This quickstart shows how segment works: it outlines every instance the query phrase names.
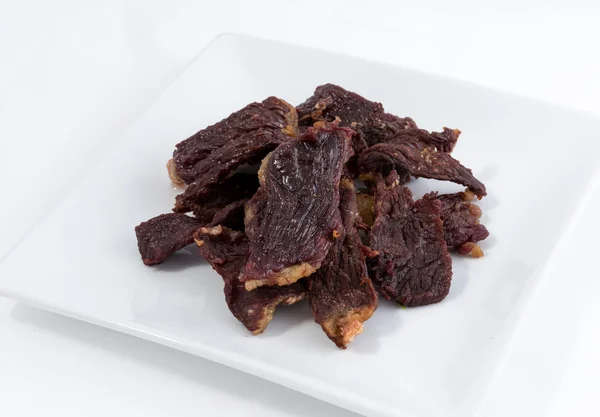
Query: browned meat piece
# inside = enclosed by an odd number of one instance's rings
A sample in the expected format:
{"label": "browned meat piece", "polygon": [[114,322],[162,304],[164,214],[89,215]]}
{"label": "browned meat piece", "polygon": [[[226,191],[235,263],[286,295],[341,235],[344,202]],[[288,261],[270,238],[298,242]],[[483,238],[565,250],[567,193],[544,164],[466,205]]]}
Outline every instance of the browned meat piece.
{"label": "browned meat piece", "polygon": [[136,233],[138,240],[138,246],[144,262],[148,265],[161,263],[169,256],[187,245],[193,243],[193,233],[201,226],[206,225],[210,226],[221,225],[238,230],[244,230],[244,205],[258,188],[258,180],[256,175],[236,174],[223,183],[209,188],[203,196],[205,203],[195,203],[192,208],[195,218],[182,213],[173,213],[161,215],[145,222],[136,227]]}
{"label": "browned meat piece", "polygon": [[337,346],[344,349],[354,338],[363,331],[363,323],[371,317],[377,306],[377,294],[368,275],[365,259],[365,253],[370,251],[362,245],[355,225],[360,221],[356,199],[356,193],[352,180],[345,178],[341,180],[340,193],[340,208],[343,226],[340,230],[340,235],[333,244],[320,269],[308,278],[310,291],[309,298],[312,311],[316,322],[320,324],[327,335]]}
{"label": "browned meat piece", "polygon": [[300,136],[281,145],[264,160],[259,173],[260,189],[246,205],[246,232],[250,241],[250,256],[240,278],[248,290],[264,285],[286,285],[311,274],[319,268],[329,249],[334,238],[342,226],[339,209],[339,184],[344,165],[352,153],[350,139],[352,131],[332,123],[313,127]]}
{"label": "browned meat piece", "polygon": [[[468,188],[465,192],[443,195],[438,196],[438,200],[442,203],[441,210],[441,215],[444,227],[444,237],[448,246],[457,250],[457,252],[463,255],[470,255],[474,257],[479,257],[483,256],[483,252],[480,247],[475,243],[487,238],[489,233],[486,227],[479,222],[482,213],[480,208],[472,202],[476,196]],[[365,193],[359,193],[357,197],[359,212],[364,223],[368,226],[373,226],[374,218],[375,201],[372,195]]]}
{"label": "browned meat piece", "polygon": [[197,204],[203,205],[210,204],[211,198],[204,197],[215,188],[221,189],[219,183],[226,181],[241,165],[258,163],[271,151],[292,137],[277,130],[271,130],[259,129],[236,137],[214,151],[200,162],[195,165],[196,178],[177,199],[175,211],[180,212],[190,211]]}
{"label": "browned meat piece", "polygon": [[224,291],[227,304],[233,315],[250,331],[256,335],[263,332],[272,318],[275,309],[279,304],[290,305],[305,298],[307,291],[306,286],[303,280],[285,287],[263,287],[248,292],[238,278],[248,256],[248,240],[243,232],[236,231],[220,226],[209,228],[201,228],[195,236],[196,241],[200,248],[200,252],[216,271],[224,280]]}
{"label": "browned meat piece", "polygon": [[259,186],[257,175],[250,175],[237,173],[218,184],[211,184],[198,191],[193,198],[185,199],[192,193],[187,193],[181,194],[176,197],[176,203],[173,211],[183,213],[192,211],[195,217],[206,224],[212,221],[215,214],[226,206],[237,201],[250,198],[255,193]]}
{"label": "browned meat piece", "polygon": [[462,131],[456,129],[451,129],[444,127],[442,132],[434,132],[430,133],[423,130],[425,138],[424,137],[423,141],[433,146],[435,146],[438,151],[448,153],[452,152]]}
{"label": "browned meat piece", "polygon": [[414,121],[410,118],[402,118],[386,113],[380,103],[370,101],[355,93],[346,90],[339,86],[332,84],[327,84],[317,87],[312,97],[296,107],[300,125],[311,125],[316,122],[324,121],[331,122],[337,118],[341,119],[341,126],[350,127],[358,133],[353,138],[353,145],[356,156],[369,146],[385,141],[390,137],[404,129],[417,127]]}
{"label": "browned meat piece", "polygon": [[467,186],[472,191],[480,197],[486,195],[485,185],[475,178],[470,170],[465,167],[447,153],[437,151],[435,146],[431,146],[421,140],[421,132],[415,128],[403,132],[386,143],[382,143],[372,146],[361,154],[358,162],[360,171],[364,173],[372,173],[377,172],[387,175],[391,170],[396,170],[401,176],[406,173],[416,177],[419,177],[450,181]]}
{"label": "browned meat piece", "polygon": [[420,200],[414,203],[409,189],[398,184],[397,172],[392,171],[386,180],[378,181],[375,191],[375,221],[369,233],[369,246],[374,250],[379,252],[379,256],[371,264],[371,278],[381,286],[381,292],[387,299],[394,298],[398,303],[408,306],[419,306],[438,302],[445,298],[449,291],[452,275],[451,260],[443,234],[443,224],[441,218],[441,204],[434,193],[427,194]]}
{"label": "browned meat piece", "polygon": [[433,132],[431,133],[423,129],[413,128],[407,129],[400,131],[394,135],[387,138],[389,142],[395,143],[410,142],[420,142],[431,147],[435,147],[437,151],[442,152],[450,153],[454,148],[461,133],[461,131],[457,129],[451,129],[444,127],[442,132]]}
{"label": "browned meat piece", "polygon": [[140,224],[135,228],[138,244],[138,248],[145,265],[152,265],[161,263],[171,255],[177,251],[194,242],[193,237],[194,232],[200,227],[201,223],[196,219],[183,214],[174,213],[160,215]]}
{"label": "browned meat piece", "polygon": [[468,190],[453,194],[441,195],[437,198],[442,204],[441,208],[445,239],[448,246],[456,248],[459,253],[464,255],[469,254],[475,257],[483,256],[483,252],[476,243],[487,238],[489,233],[486,227],[478,222],[482,214],[480,207],[470,202],[474,200],[474,194]]}
{"label": "browned meat piece", "polygon": [[[294,107],[283,100],[275,97],[269,97],[262,102],[250,104],[221,121],[200,131],[177,145],[173,155],[173,162],[168,164],[170,176],[177,183],[182,181],[189,184],[201,176],[206,176],[206,172],[216,161],[223,160],[222,154],[218,157],[212,153],[235,141],[239,151],[240,143],[247,141],[254,142],[252,133],[259,130],[276,131],[282,132],[286,135],[295,136],[297,131],[297,115]],[[239,136],[244,136],[245,140],[240,141]],[[228,150],[227,155],[235,150]],[[211,160],[206,161],[209,156]]]}
{"label": "browned meat piece", "polygon": [[245,205],[250,199],[242,199],[234,202],[226,206],[215,214],[212,221],[206,226],[211,227],[221,225],[234,230],[244,230],[244,225]]}

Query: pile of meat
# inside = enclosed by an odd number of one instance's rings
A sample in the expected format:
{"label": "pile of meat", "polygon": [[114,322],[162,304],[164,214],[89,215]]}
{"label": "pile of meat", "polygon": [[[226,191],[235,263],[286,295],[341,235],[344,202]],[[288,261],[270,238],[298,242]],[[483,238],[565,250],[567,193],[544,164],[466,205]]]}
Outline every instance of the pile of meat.
{"label": "pile of meat", "polygon": [[[452,274],[452,260],[449,251],[480,258],[484,253],[476,243],[488,237],[488,230],[479,221],[481,211],[473,201],[486,195],[486,188],[470,171],[451,155],[461,131],[444,128],[442,132],[430,132],[418,128],[413,120],[386,113],[382,105],[328,83],[317,88],[312,97],[296,107],[275,96],[249,105],[178,144],[167,166],[171,181],[187,188],[177,197],[172,213],[160,215],[135,227],[139,250],[145,265],[158,264],[180,249],[195,242],[204,258],[223,279],[226,303],[234,316],[253,334],[264,332],[278,304],[293,304],[307,297],[315,320],[338,347],[345,348],[363,329],[363,323],[371,317],[378,304],[378,293],[405,306],[420,306],[442,301],[449,292]],[[410,179],[420,177],[454,182],[466,186],[465,192],[446,195],[430,193],[415,201],[406,184]],[[365,185],[357,191],[356,184],[361,182]]]}

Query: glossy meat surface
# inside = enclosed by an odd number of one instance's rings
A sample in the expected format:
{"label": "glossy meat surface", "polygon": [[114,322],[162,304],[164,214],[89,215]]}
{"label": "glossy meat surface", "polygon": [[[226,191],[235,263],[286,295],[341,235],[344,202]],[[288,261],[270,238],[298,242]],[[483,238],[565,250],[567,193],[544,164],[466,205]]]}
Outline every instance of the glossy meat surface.
{"label": "glossy meat surface", "polygon": [[239,142],[240,136],[252,137],[252,133],[259,130],[278,131],[288,135],[295,135],[297,131],[297,116],[294,107],[283,100],[275,97],[270,97],[259,103],[255,102],[248,105],[219,122],[200,131],[176,145],[169,175],[176,183],[179,179],[186,183],[190,184],[199,177],[206,175],[206,164],[210,165],[210,159],[215,160],[219,159],[214,153],[223,147],[235,141]]}
{"label": "glossy meat surface", "polygon": [[332,122],[339,118],[340,126],[349,127],[355,132],[352,137],[354,156],[348,163],[351,174],[358,175],[356,160],[362,152],[370,146],[387,140],[395,134],[404,129],[417,127],[414,121],[410,118],[402,118],[385,112],[381,103],[374,102],[334,84],[325,84],[316,88],[313,95],[303,103],[296,107],[300,126],[310,126],[316,122]]}
{"label": "glossy meat surface", "polygon": [[196,205],[210,204],[212,198],[206,197],[212,190],[220,188],[220,184],[226,182],[242,165],[258,163],[271,151],[284,142],[292,138],[278,130],[270,130],[260,129],[239,136],[226,143],[221,147],[217,149],[196,165],[195,171],[197,175],[195,179],[177,199],[175,210],[179,212],[189,211]]}
{"label": "glossy meat surface", "polygon": [[310,128],[300,136],[281,145],[264,160],[259,172],[260,188],[246,206],[246,233],[250,242],[250,256],[240,278],[249,290],[264,285],[286,285],[311,274],[318,269],[327,254],[336,234],[342,228],[339,210],[339,184],[344,165],[352,154],[350,139],[352,132],[333,123]]}

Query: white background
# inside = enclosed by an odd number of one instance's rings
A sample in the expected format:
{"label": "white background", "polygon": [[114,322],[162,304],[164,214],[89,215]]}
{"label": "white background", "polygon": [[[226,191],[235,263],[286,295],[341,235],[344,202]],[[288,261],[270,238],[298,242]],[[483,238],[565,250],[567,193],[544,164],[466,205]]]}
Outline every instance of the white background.
{"label": "white background", "polygon": [[[600,5],[561,6],[567,1],[514,2],[458,1],[338,1],[203,1],[195,0],[149,1],[16,1],[0,0],[0,256],[4,255],[121,134],[206,43],[221,32],[247,33],[365,57],[450,76],[600,114]],[[131,416],[201,415],[214,416],[344,416],[350,413],[278,386],[201,359],[120,334],[0,299],[0,416],[104,416],[127,412]],[[532,316],[524,329],[541,349],[530,351],[531,369],[537,372],[540,389],[537,402],[530,402],[522,378],[500,375],[514,382],[514,392],[506,392],[506,402],[497,406],[516,416],[600,416],[597,393],[600,311],[584,287],[568,298],[583,301],[558,315],[560,298],[568,289],[554,273],[544,292],[554,292],[556,302],[547,301],[547,315]],[[565,333],[574,341],[561,350],[565,359],[556,365],[542,346],[562,346]],[[574,252],[573,262],[581,261],[589,247]],[[589,270],[571,271],[574,276],[600,275]],[[551,379],[556,382],[549,389],[543,383]],[[578,331],[564,333],[558,325]],[[53,242],[40,242],[40,250]],[[575,146],[565,137],[565,146]]]}

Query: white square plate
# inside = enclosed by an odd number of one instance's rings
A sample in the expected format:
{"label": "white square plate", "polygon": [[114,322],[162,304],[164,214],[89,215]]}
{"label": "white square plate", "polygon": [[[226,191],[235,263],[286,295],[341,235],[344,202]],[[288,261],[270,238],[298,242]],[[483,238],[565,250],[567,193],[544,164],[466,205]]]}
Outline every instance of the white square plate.
{"label": "white square plate", "polygon": [[[516,324],[557,255],[557,245],[570,232],[593,179],[600,142],[592,140],[591,133],[600,131],[599,119],[468,84],[395,67],[311,49],[233,35],[223,35],[210,44],[63,201],[25,237],[0,265],[0,293],[24,302],[180,349],[257,375],[352,410],[374,416],[461,416],[474,415],[514,338]],[[164,166],[177,142],[247,104],[275,95],[297,104],[312,94],[315,86],[331,81],[382,103],[390,113],[413,117],[422,128],[458,127],[463,131],[455,155],[487,185],[489,196],[480,201],[491,237],[482,245],[487,256],[479,260],[454,258],[454,279],[449,297],[438,305],[405,310],[383,299],[378,310],[346,352],[336,348],[313,322],[306,303],[279,309],[265,334],[252,338],[229,313],[222,296],[222,280],[190,248],[158,267],[144,267],[138,255],[133,227],[145,219],[170,210],[175,195]],[[420,180],[413,183],[417,194],[430,189],[445,191],[461,189],[451,184]]]}

